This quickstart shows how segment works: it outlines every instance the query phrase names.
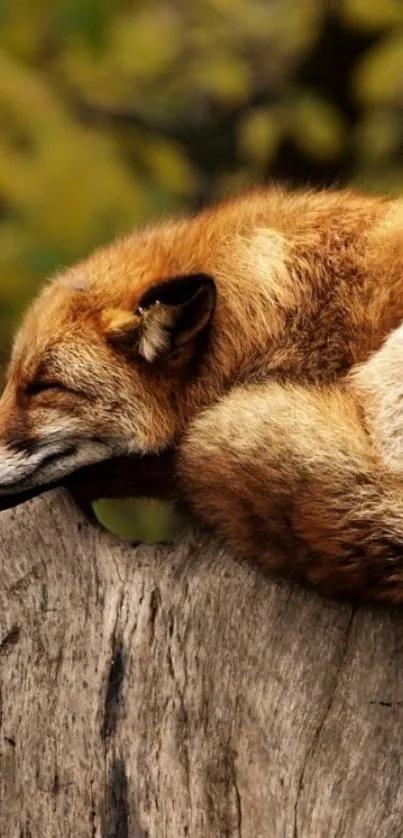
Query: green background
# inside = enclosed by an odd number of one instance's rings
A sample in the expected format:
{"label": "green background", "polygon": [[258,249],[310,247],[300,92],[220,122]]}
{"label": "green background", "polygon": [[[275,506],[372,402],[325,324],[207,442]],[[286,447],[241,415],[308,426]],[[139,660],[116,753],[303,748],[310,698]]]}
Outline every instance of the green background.
{"label": "green background", "polygon": [[272,177],[298,183],[318,184],[353,182],[369,190],[398,193],[403,191],[403,3],[399,0],[167,0],[127,2],[123,0],[0,0],[0,344],[3,358],[21,310],[44,277],[88,253],[92,248],[134,225],[188,206],[194,208],[217,196]]}
{"label": "green background", "polygon": [[0,0],[0,376],[20,313],[44,277],[82,257],[98,245],[135,225],[187,207],[193,208],[252,183],[285,178],[291,185],[352,183],[367,190],[397,194],[403,193],[403,4],[401,0],[159,0],[59,0]]}

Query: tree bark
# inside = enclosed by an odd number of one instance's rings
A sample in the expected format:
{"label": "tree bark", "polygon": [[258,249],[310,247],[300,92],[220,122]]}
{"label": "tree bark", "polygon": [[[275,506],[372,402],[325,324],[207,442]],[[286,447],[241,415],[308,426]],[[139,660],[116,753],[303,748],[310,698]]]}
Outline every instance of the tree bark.
{"label": "tree bark", "polygon": [[259,569],[240,562],[193,532],[174,547],[130,547],[91,526],[62,492],[54,492],[0,515],[0,833],[3,838],[80,838],[285,838],[401,838],[403,825],[403,620],[399,610],[360,608],[321,599],[313,593],[273,579]]}

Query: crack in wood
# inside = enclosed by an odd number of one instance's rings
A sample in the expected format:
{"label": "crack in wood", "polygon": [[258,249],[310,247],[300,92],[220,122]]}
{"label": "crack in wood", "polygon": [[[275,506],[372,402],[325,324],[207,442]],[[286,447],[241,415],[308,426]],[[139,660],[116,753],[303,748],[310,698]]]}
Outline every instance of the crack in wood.
{"label": "crack in wood", "polygon": [[0,653],[4,652],[17,644],[19,640],[20,636],[20,630],[19,626],[13,626],[0,641]]}
{"label": "crack in wood", "polygon": [[339,657],[333,677],[333,686],[330,692],[328,701],[312,740],[311,745],[306,754],[300,774],[297,791],[297,795],[294,808],[294,823],[293,838],[299,838],[298,827],[298,812],[302,795],[305,785],[305,779],[308,767],[312,760],[317,749],[321,734],[332,708],[339,683],[340,674],[345,660],[350,632],[353,620],[357,609],[352,606],[351,610],[342,639],[341,644]]}
{"label": "crack in wood", "polygon": [[111,767],[110,774],[105,796],[104,817],[102,827],[102,838],[129,838],[129,814],[128,791],[128,785],[125,762],[122,758],[114,760]]}
{"label": "crack in wood", "polygon": [[101,732],[101,737],[103,742],[115,733],[122,701],[122,694],[125,672],[125,656],[122,641],[114,636],[113,641],[113,655],[110,667],[104,705],[103,722]]}

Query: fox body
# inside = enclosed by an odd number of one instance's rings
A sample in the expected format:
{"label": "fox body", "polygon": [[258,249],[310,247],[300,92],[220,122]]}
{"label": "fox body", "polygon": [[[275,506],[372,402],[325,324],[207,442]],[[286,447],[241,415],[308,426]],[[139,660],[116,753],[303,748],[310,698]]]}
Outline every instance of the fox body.
{"label": "fox body", "polygon": [[[195,515],[242,554],[318,586],[325,592],[395,602],[403,601],[403,444],[401,436],[403,369],[403,202],[367,197],[344,191],[292,193],[276,188],[243,196],[198,214],[128,235],[50,282],[29,309],[16,338],[0,408],[0,502],[3,508],[60,482],[92,480],[105,496],[105,482],[125,470],[127,494],[142,492],[142,480],[153,474],[155,494],[168,484],[193,510]],[[167,480],[166,452],[173,452]]]}

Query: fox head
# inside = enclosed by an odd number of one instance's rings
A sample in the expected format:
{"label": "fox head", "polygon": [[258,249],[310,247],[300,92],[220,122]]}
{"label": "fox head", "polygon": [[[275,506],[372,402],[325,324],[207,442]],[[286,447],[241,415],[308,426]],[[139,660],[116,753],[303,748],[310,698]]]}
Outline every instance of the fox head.
{"label": "fox head", "polygon": [[255,371],[258,359],[267,357],[267,341],[283,329],[282,310],[293,303],[293,293],[285,264],[284,236],[267,226],[268,197],[264,194],[229,202],[188,219],[182,219],[128,236],[93,254],[88,260],[52,280],[42,291],[25,316],[16,337],[0,406],[0,509],[59,484],[82,467],[129,455],[157,454],[173,446],[195,412],[207,406],[243,375],[249,361]]}
{"label": "fox head", "polygon": [[152,263],[142,270],[129,267],[126,246],[122,243],[50,283],[29,309],[16,337],[0,406],[0,509],[16,502],[58,484],[81,467],[121,455],[155,453],[167,448],[179,433],[185,414],[189,386],[197,380],[215,310],[216,288],[214,278],[203,272],[174,273],[170,265],[157,267]]}

